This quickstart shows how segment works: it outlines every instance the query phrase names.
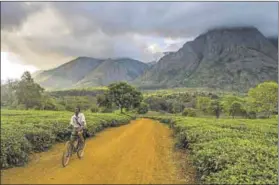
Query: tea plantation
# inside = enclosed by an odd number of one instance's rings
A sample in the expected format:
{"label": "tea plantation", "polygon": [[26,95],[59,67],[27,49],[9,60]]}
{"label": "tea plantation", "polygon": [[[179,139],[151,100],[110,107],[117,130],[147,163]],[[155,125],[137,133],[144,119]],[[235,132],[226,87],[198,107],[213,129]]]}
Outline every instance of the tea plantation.
{"label": "tea plantation", "polygon": [[[7,168],[15,166],[21,166],[28,162],[28,157],[31,152],[40,152],[49,149],[54,143],[68,140],[70,136],[70,132],[67,129],[71,117],[73,113],[69,112],[53,111],[31,111],[1,110],[1,168]],[[87,113],[86,118],[87,126],[89,135],[91,136],[107,127],[112,127],[127,123],[134,118],[133,116],[124,114],[108,113],[95,113],[97,114]]]}
{"label": "tea plantation", "polygon": [[218,120],[210,118],[188,118],[176,116],[147,116],[158,121],[169,124],[170,127],[173,128],[176,139],[176,146],[180,148],[186,148],[190,151],[193,162],[197,169],[199,177],[200,183],[211,184],[277,184],[278,180],[278,120],[274,118],[272,119],[253,120],[237,119],[222,119]]}

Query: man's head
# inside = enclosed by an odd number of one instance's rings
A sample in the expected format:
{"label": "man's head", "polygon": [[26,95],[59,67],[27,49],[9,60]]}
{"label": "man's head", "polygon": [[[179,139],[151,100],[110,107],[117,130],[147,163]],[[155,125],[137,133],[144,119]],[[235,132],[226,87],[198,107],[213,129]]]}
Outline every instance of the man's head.
{"label": "man's head", "polygon": [[75,109],[75,113],[77,116],[80,112],[80,107],[76,107]]}

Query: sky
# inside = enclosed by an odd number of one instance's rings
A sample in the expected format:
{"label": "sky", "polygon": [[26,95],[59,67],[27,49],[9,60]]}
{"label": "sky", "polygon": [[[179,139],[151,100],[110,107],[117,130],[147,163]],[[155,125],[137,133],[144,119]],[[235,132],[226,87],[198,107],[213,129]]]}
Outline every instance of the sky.
{"label": "sky", "polygon": [[80,56],[85,56],[99,58],[109,58],[128,57],[146,62],[156,61],[163,56],[162,52],[172,51],[176,51],[183,46],[186,42],[191,40],[210,29],[218,27],[253,26],[257,28],[266,36],[278,36],[278,2],[1,2],[1,80],[9,78],[19,78],[24,70],[34,71],[53,68]]}

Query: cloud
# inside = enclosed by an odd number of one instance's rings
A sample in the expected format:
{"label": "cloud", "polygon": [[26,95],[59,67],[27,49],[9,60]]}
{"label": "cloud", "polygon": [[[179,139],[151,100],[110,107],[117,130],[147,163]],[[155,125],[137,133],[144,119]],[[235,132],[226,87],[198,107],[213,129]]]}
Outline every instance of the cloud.
{"label": "cloud", "polygon": [[194,38],[209,29],[217,27],[240,26],[256,26],[265,36],[273,36],[278,34],[278,7],[276,2],[164,2],[28,2],[1,2],[1,40],[2,50],[16,53],[24,63],[31,64],[42,69],[54,67],[78,56],[89,56],[98,58],[129,57],[146,62],[158,59],[163,54],[161,52],[178,50],[185,42]]}
{"label": "cloud", "polygon": [[[26,70],[31,72],[31,73],[36,71],[37,69],[36,67],[29,65],[24,65],[20,63],[15,55],[5,52],[1,52],[1,80],[3,80],[5,81],[10,78],[14,78],[19,79],[21,76]],[[12,61],[14,62],[11,62]],[[10,70],[11,69],[13,70]]]}

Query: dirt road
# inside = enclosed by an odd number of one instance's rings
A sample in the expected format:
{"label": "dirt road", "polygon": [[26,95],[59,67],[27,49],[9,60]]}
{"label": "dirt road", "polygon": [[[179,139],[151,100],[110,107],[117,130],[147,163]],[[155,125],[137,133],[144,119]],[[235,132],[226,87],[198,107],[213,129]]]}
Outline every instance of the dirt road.
{"label": "dirt road", "polygon": [[43,184],[96,184],[122,184],[130,183],[138,184],[181,183],[194,183],[190,180],[181,179],[179,171],[175,162],[175,156],[172,149],[173,145],[171,135],[171,131],[164,125],[148,119],[141,119],[132,122],[131,124],[115,128],[111,128],[99,133],[96,137],[87,140],[85,152],[83,159],[78,159],[75,154],[71,159],[69,165],[64,169],[61,164],[61,154],[65,144],[57,144],[52,149],[47,152],[36,154],[33,160],[25,167],[14,168],[2,171],[1,183],[8,184],[18,184],[27,183],[34,184],[38,183]]}

